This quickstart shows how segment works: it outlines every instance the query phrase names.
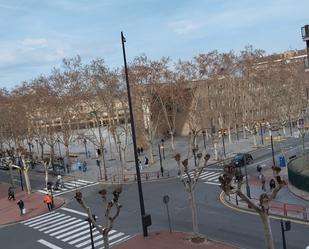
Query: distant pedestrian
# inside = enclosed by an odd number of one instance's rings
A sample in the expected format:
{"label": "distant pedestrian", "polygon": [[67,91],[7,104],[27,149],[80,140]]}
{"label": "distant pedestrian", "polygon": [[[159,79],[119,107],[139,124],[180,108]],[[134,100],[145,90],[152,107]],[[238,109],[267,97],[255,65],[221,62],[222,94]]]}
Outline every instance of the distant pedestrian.
{"label": "distant pedestrian", "polygon": [[82,171],[85,172],[87,171],[87,162],[85,160],[83,163],[83,167]]}
{"label": "distant pedestrian", "polygon": [[20,210],[20,215],[24,215],[26,212],[25,206],[23,201],[21,200],[20,199],[17,203],[18,206]]}
{"label": "distant pedestrian", "polygon": [[70,167],[68,163],[65,165],[66,170],[69,175],[70,172]]}
{"label": "distant pedestrian", "polygon": [[139,166],[140,170],[143,170],[143,166],[141,161],[139,159]]}
{"label": "distant pedestrian", "polygon": [[88,150],[87,154],[88,158],[91,158],[91,152]]}
{"label": "distant pedestrian", "polygon": [[13,187],[9,187],[8,192],[8,200],[13,200],[11,199],[15,200],[15,196],[14,189]]}
{"label": "distant pedestrian", "polygon": [[275,180],[273,179],[271,179],[269,183],[270,188],[271,192],[276,186]]}
{"label": "distant pedestrian", "polygon": [[139,147],[137,147],[137,152],[139,157],[140,155],[140,153],[141,151]]}
{"label": "distant pedestrian", "polygon": [[140,148],[140,152],[143,156],[143,150],[144,152],[143,147]]}
{"label": "distant pedestrian", "polygon": [[149,160],[147,156],[145,156],[145,163],[144,163],[146,167],[148,166],[149,162]]}
{"label": "distant pedestrian", "polygon": [[43,201],[46,205],[47,203],[48,210],[51,211],[53,207],[52,206],[52,199],[50,195],[48,194],[46,194]]}
{"label": "distant pedestrian", "polygon": [[261,165],[259,163],[257,166],[257,172],[260,173],[261,173],[262,169]]}
{"label": "distant pedestrian", "polygon": [[262,190],[265,191],[266,191],[266,186],[265,188],[266,180],[264,174],[260,174],[259,178],[260,178],[262,185]]}

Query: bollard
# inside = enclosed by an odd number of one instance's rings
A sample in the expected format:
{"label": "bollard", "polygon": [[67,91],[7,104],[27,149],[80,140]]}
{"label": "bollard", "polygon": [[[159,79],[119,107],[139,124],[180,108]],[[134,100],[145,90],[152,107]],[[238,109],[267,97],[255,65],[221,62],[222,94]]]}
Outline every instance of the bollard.
{"label": "bollard", "polygon": [[157,179],[159,179],[159,175],[160,175],[158,171],[157,173]]}
{"label": "bollard", "polygon": [[147,172],[146,175],[146,180],[148,180],[149,176]]}
{"label": "bollard", "polygon": [[137,177],[135,173],[134,175],[134,181],[138,180],[137,179]]}

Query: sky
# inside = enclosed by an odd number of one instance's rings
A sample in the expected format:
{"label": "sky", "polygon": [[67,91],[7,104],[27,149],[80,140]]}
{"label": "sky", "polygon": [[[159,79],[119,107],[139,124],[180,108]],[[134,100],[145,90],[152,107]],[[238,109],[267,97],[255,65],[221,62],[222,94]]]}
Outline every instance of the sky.
{"label": "sky", "polygon": [[257,1],[249,0],[78,0],[12,0],[8,1],[0,0],[0,88],[11,89],[25,81],[29,81],[41,75],[49,75],[53,68],[59,68],[63,58],[70,58],[80,55],[84,64],[98,58],[103,58],[108,66],[112,68],[119,68],[123,66],[123,60],[121,47],[120,32],[123,31],[126,38],[126,50],[128,63],[135,57],[145,53],[148,58],[155,60],[164,57],[169,57],[175,61],[179,59],[188,60],[201,53],[206,53],[213,50],[224,52],[232,50],[237,52],[250,44],[269,53],[278,53],[291,49],[304,49],[305,45],[301,38],[300,28],[309,23],[309,0],[261,0]]}

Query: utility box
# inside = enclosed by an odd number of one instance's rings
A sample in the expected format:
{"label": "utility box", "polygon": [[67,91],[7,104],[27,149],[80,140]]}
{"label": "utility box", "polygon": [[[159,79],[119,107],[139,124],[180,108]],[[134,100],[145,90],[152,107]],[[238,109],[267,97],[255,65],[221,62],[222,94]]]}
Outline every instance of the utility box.
{"label": "utility box", "polygon": [[279,163],[280,167],[285,167],[286,165],[285,161],[285,157],[283,156],[279,156]]}

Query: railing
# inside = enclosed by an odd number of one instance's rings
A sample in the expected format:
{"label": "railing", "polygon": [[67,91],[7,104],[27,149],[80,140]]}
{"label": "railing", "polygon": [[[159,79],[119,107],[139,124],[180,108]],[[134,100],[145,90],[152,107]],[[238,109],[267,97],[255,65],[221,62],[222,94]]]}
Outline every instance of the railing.
{"label": "railing", "polygon": [[[163,175],[160,171],[154,172],[144,172],[140,173],[141,179],[141,181],[149,181],[161,179],[165,179],[170,177],[170,172],[166,170],[163,173]],[[137,181],[137,175],[133,173],[130,173],[126,174],[122,175],[124,176],[118,175],[109,175],[108,177],[108,181],[112,183],[116,183],[119,182],[124,183],[129,182],[133,182]]]}
{"label": "railing", "polygon": [[[300,205],[290,204],[273,201],[270,204],[270,206],[269,213],[273,215],[278,215],[282,216],[295,218],[303,220],[308,221],[309,209],[309,207],[302,206]],[[228,201],[230,202],[237,206],[241,208],[247,209],[248,208],[248,204],[237,196],[233,195],[229,196],[231,197],[225,197],[230,200]],[[259,200],[257,199],[251,198],[251,199],[255,204],[259,205]]]}

